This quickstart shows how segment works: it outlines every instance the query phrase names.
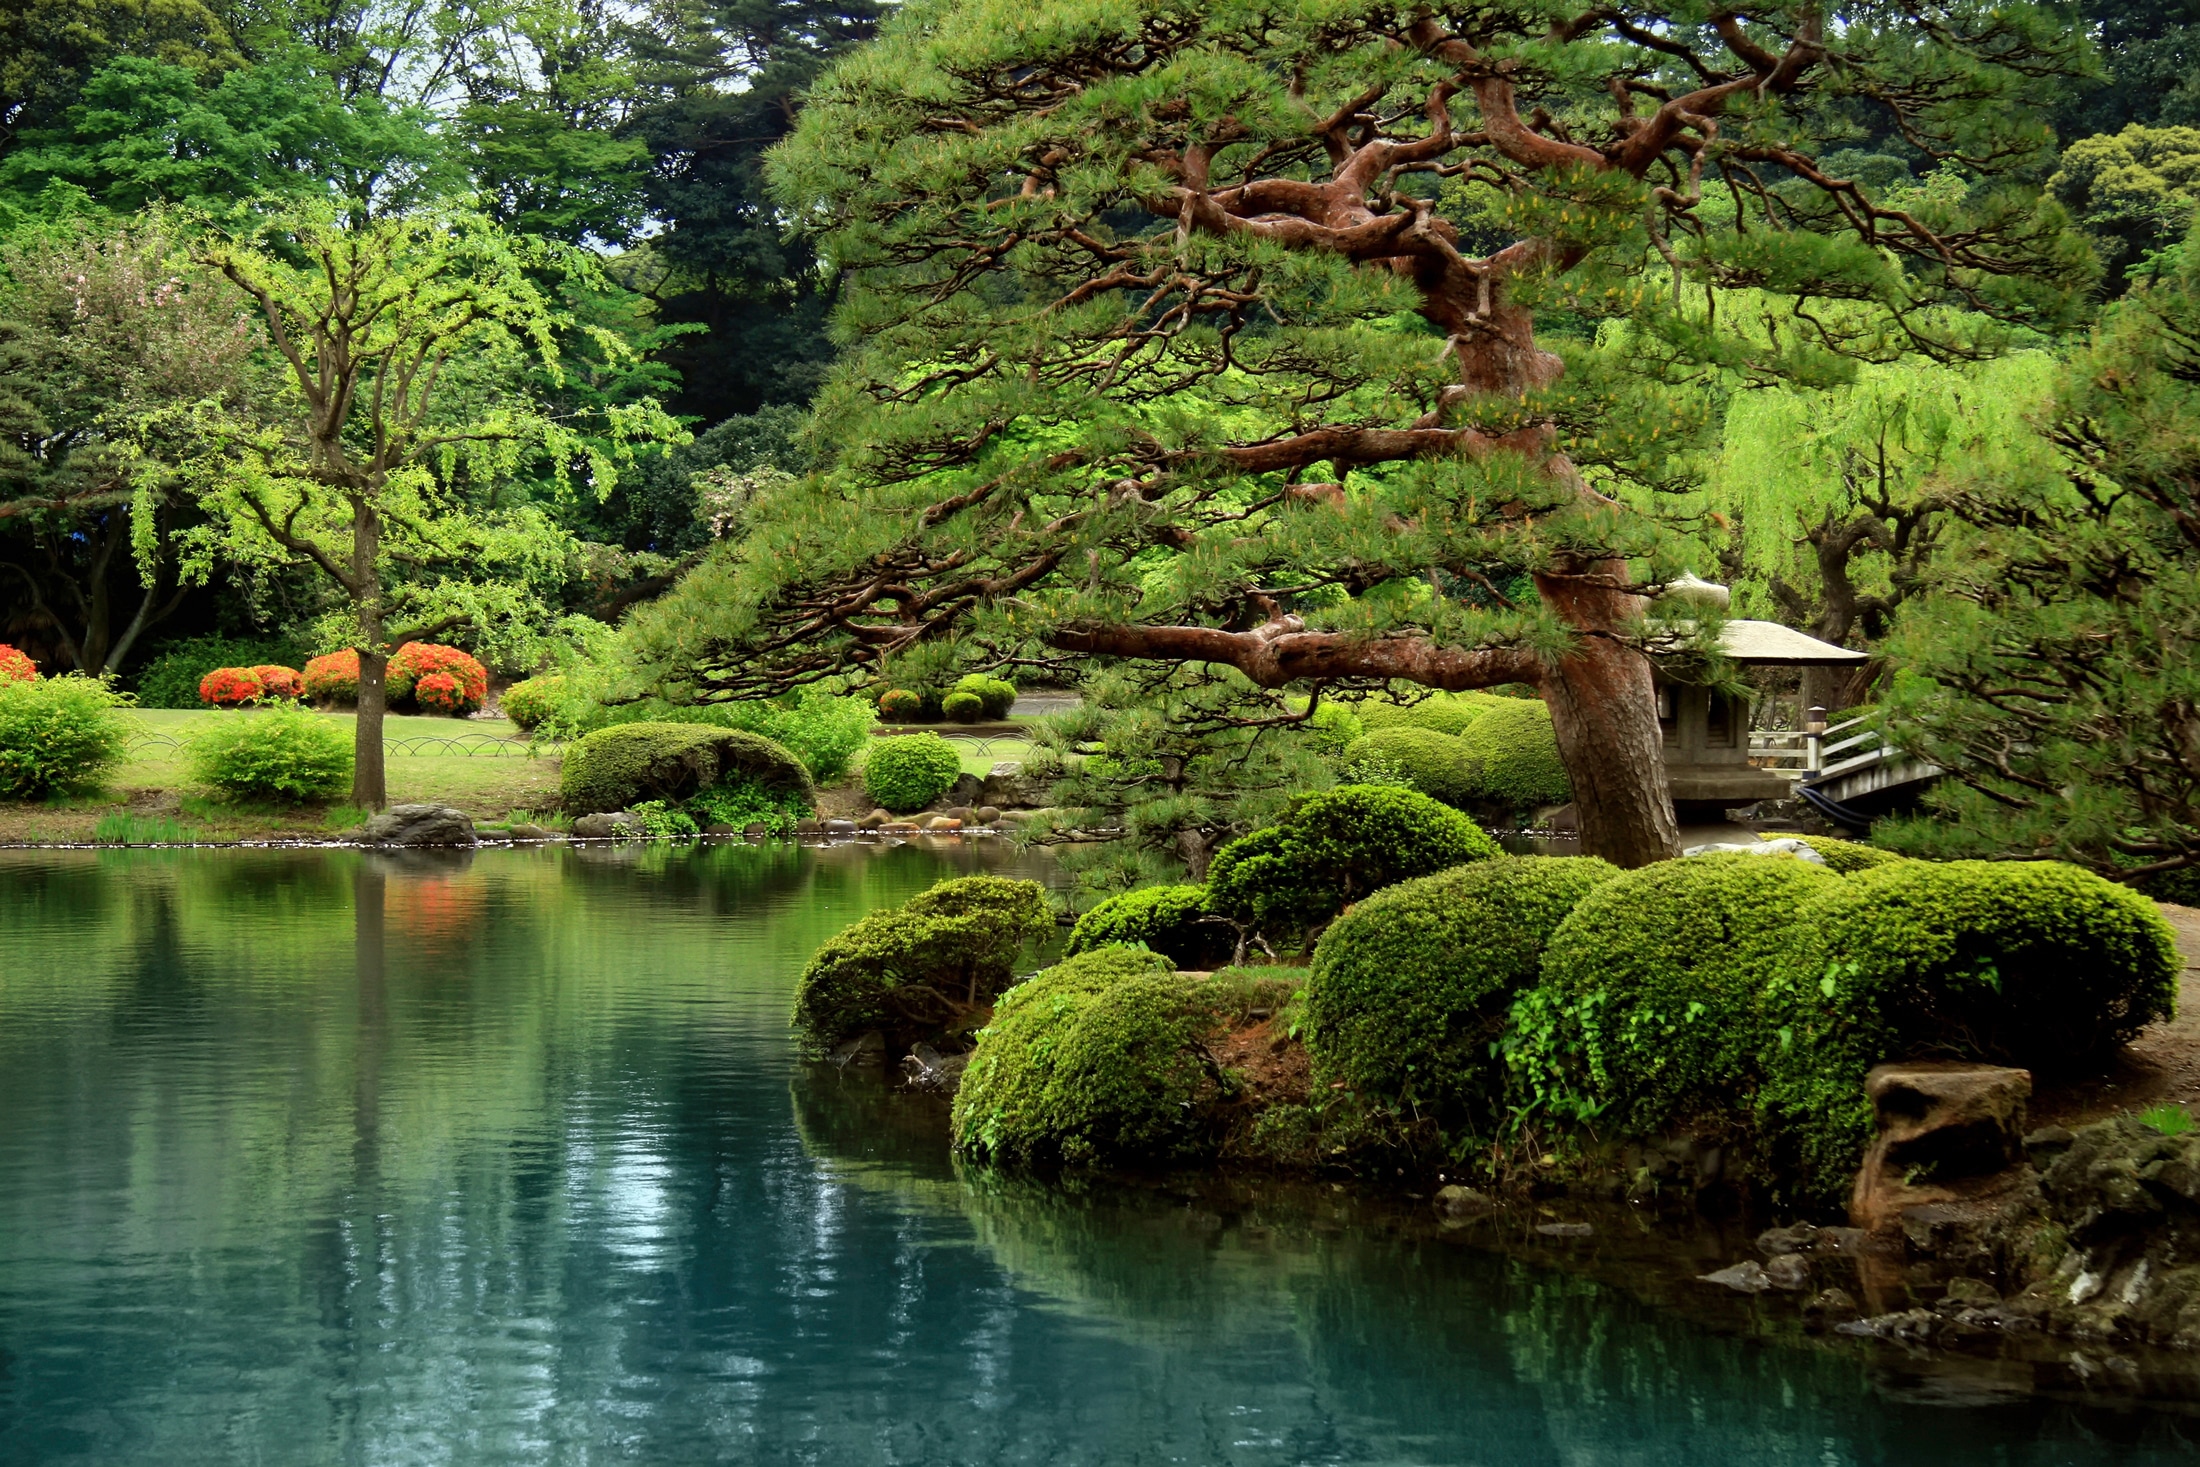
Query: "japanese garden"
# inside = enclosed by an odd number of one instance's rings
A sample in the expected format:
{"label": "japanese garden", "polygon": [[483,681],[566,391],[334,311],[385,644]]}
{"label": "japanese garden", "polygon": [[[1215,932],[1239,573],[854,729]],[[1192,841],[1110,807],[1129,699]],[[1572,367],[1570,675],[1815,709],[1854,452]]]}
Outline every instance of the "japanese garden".
{"label": "japanese garden", "polygon": [[431,0],[415,5],[17,0],[0,18],[0,1462],[2163,1463],[2192,1455],[2200,1354],[2200,15],[2187,0],[1459,6],[1176,0]]}

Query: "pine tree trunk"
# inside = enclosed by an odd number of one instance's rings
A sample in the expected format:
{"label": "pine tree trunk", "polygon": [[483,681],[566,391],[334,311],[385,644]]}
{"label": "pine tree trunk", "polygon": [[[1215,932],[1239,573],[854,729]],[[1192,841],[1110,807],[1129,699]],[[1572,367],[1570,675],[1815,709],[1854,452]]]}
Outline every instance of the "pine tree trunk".
{"label": "pine tree trunk", "polygon": [[360,652],[360,671],[356,709],[354,784],[352,794],[353,803],[363,809],[380,810],[386,805],[386,792],[383,735],[386,710],[386,672],[389,656],[381,650]]}

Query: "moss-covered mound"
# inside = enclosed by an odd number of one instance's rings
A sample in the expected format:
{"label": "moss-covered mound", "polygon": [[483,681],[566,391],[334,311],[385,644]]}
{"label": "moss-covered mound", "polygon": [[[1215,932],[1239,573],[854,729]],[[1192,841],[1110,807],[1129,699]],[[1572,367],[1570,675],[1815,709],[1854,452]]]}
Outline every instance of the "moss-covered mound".
{"label": "moss-covered mound", "polygon": [[2147,897],[2063,863],[1933,862],[1902,860],[1840,879],[1798,910],[1784,961],[1772,969],[1766,1004],[1780,1036],[1761,1103],[1761,1129],[1779,1145],[1779,1169],[1819,1197],[1837,1197],[1847,1185],[1870,1134],[1870,1109],[1861,1086],[1870,1066],[1895,1059],[1948,1058],[2008,1064],[2051,1073],[2094,1065],[2148,1023],[2173,1013],[2180,965],[2173,934]]}
{"label": "moss-covered mound", "polygon": [[805,805],[814,801],[814,787],[802,762],[782,745],[754,733],[688,723],[644,722],[613,726],[588,735],[566,750],[561,771],[561,796],[568,815],[624,810],[649,800],[681,801],[722,782],[743,782],[774,796],[797,796]]}
{"label": "moss-covered mound", "polygon": [[1765,977],[1783,960],[1798,907],[1844,882],[1820,866],[1789,857],[1732,854],[1658,863],[1597,886],[1558,927],[1543,957],[1540,982],[1517,1004],[1508,1045],[1518,1091],[1561,1117],[1597,1118],[1631,1134],[1654,1135],[1683,1119],[1734,1119],[1745,1125],[1764,1054],[1776,1041],[1762,1008]]}
{"label": "moss-covered mound", "polygon": [[1440,732],[1402,723],[1375,730],[1347,746],[1343,754],[1348,763],[1379,757],[1395,765],[1415,790],[1457,808],[1471,799],[1475,788],[1474,770],[1460,739]]}
{"label": "moss-covered mound", "polygon": [[1845,875],[1878,868],[1908,859],[1894,852],[1855,842],[1820,836],[1794,836],[1821,856],[1827,868],[1838,874]]}
{"label": "moss-covered mound", "polygon": [[1325,932],[1317,948],[1307,986],[1308,1044],[1319,1079],[1344,1082],[1361,1093],[1433,1116],[1448,1131],[1486,1133],[1501,1113],[1506,1069],[1493,1052],[1515,998],[1537,981],[1539,961],[1552,934],[1580,901],[1620,872],[1596,858],[1500,857],[1388,887],[1356,905]]}
{"label": "moss-covered mound", "polygon": [[978,875],[942,882],[899,907],[871,913],[824,943],[798,980],[793,1020],[807,1049],[817,1054],[872,1029],[882,1032],[890,1050],[902,1051],[921,1039],[936,1039],[968,1024],[1008,984],[1023,944],[1052,930],[1052,918],[1039,883]]}
{"label": "moss-covered mound", "polygon": [[1005,1164],[1087,1164],[1164,1165],[1210,1156],[1219,1143],[1217,1108],[1233,1091],[1231,1077],[1216,1066],[1203,1043],[1223,1027],[1224,994],[1209,980],[1176,976],[1166,959],[1145,949],[1114,945],[1072,957],[1003,994],[961,1080],[952,1115],[953,1144],[966,1155]]}
{"label": "moss-covered mound", "polygon": [[1491,698],[1484,712],[1458,735],[1462,751],[1471,767],[1470,800],[1519,810],[1565,802],[1571,798],[1570,784],[1559,753],[1548,707],[1540,700]]}
{"label": "moss-covered mound", "polygon": [[1202,884],[1145,887],[1106,899],[1079,918],[1067,941],[1065,957],[1113,945],[1144,946],[1164,956],[1179,968],[1211,970],[1229,961],[1235,952],[1236,934],[1227,923],[1216,919],[1207,909],[1208,889]]}
{"label": "moss-covered mound", "polygon": [[1346,905],[1394,883],[1500,854],[1497,844],[1465,816],[1423,793],[1390,786],[1342,786],[1298,800],[1282,823],[1238,839],[1218,852],[1209,870],[1209,904],[1214,911],[1274,935],[1301,932],[1328,920]]}

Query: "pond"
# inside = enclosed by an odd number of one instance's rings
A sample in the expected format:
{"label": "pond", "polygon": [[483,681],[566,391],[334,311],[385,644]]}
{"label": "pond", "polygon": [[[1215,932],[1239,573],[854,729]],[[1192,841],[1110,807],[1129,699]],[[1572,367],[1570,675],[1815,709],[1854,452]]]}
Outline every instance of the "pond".
{"label": "pond", "polygon": [[799,1060],[785,1026],[793,978],[816,943],[861,913],[968,869],[1046,870],[1000,846],[504,850],[412,862],[342,851],[0,852],[0,1463],[348,1463],[1543,1464],[2153,1463],[2186,1456],[2190,1417],[2019,1400],[1989,1407],[1921,1404],[1856,1353],[1782,1346],[1705,1328],[1598,1283],[1385,1223],[1404,1208],[1318,1185],[1042,1184],[956,1172],[937,1104]]}

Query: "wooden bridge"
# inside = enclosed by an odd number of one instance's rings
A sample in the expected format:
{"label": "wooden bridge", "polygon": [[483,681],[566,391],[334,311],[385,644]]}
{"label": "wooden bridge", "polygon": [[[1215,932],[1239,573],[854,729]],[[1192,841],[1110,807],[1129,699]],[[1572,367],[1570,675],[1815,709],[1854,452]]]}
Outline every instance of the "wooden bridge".
{"label": "wooden bridge", "polygon": [[1751,731],[1750,762],[1790,777],[1796,795],[1835,823],[1858,832],[1868,829],[1873,817],[1905,803],[1947,771],[1886,741],[1865,717],[1832,724],[1817,736],[1803,731]]}

